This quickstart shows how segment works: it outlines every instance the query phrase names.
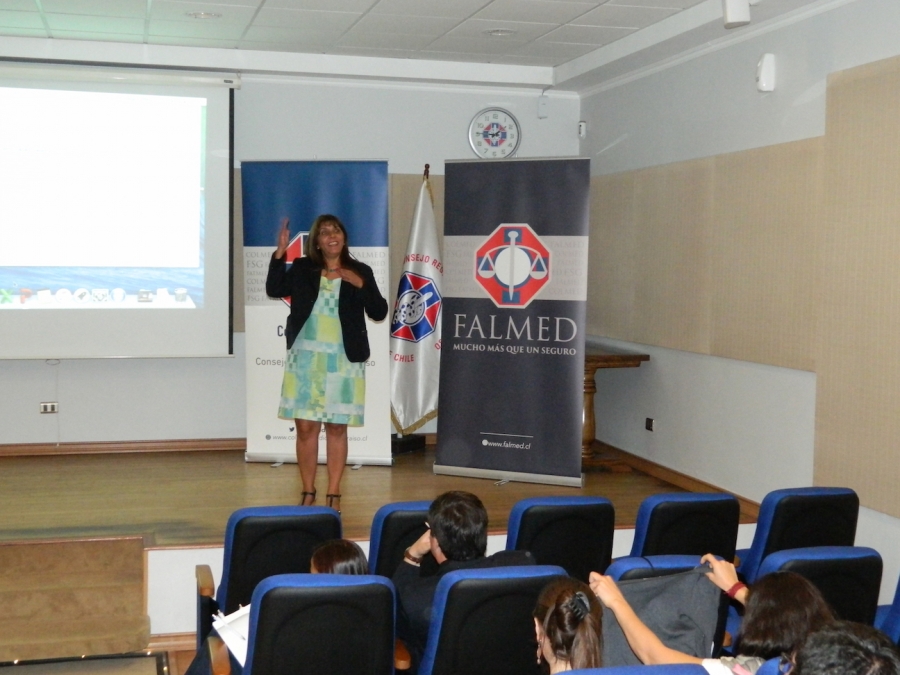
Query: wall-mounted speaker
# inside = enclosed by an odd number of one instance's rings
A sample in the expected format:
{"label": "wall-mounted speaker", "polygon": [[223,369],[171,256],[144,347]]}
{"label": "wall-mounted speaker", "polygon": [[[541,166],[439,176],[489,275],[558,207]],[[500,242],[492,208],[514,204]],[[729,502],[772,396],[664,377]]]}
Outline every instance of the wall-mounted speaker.
{"label": "wall-mounted speaker", "polygon": [[742,26],[750,23],[750,4],[749,0],[722,0],[724,20],[724,25],[726,29]]}

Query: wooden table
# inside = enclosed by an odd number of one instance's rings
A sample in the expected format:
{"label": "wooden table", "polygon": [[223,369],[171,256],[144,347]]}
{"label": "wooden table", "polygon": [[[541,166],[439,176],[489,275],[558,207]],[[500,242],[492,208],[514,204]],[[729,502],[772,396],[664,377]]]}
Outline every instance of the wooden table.
{"label": "wooden table", "polygon": [[594,395],[596,391],[595,378],[596,370],[604,368],[621,368],[640,367],[641,363],[650,360],[650,355],[631,352],[605,347],[595,347],[587,346],[585,351],[584,382],[583,386],[584,396],[582,446],[582,461],[590,460],[592,456],[591,446],[595,438],[596,428],[594,409]]}

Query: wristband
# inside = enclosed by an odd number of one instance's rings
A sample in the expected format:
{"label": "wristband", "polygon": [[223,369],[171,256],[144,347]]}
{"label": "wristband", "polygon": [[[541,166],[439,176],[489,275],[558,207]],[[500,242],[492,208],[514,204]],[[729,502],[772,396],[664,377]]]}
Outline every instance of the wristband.
{"label": "wristband", "polygon": [[412,555],[408,547],[404,552],[404,560],[408,561],[415,565],[420,565],[422,557],[417,557]]}
{"label": "wristband", "polygon": [[732,599],[735,599],[737,593],[744,589],[748,589],[747,585],[743,583],[738,581],[730,588],[726,591],[726,595]]}

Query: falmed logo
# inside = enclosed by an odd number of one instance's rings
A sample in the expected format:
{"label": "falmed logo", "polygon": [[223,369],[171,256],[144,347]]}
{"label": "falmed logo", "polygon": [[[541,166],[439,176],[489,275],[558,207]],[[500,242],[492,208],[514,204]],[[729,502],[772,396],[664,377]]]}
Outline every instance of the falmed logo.
{"label": "falmed logo", "polygon": [[526,307],[550,280],[550,252],[528,224],[502,224],[477,248],[475,256],[475,278],[498,307]]}
{"label": "falmed logo", "polygon": [[442,303],[442,299],[432,279],[410,272],[404,272],[400,280],[391,326],[391,336],[400,339],[417,343],[435,331]]}

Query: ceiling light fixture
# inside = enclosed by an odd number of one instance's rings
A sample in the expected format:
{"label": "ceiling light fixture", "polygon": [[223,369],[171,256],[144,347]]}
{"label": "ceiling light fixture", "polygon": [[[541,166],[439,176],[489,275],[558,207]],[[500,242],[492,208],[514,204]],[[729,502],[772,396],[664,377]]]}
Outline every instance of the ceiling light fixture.
{"label": "ceiling light fixture", "polygon": [[196,11],[194,12],[186,12],[186,16],[196,19],[202,20],[213,19],[218,19],[222,17],[222,15],[218,13],[208,12]]}
{"label": "ceiling light fixture", "polygon": [[509,29],[493,29],[491,30],[482,31],[486,34],[492,37],[506,37],[510,36],[515,35],[517,31]]}

